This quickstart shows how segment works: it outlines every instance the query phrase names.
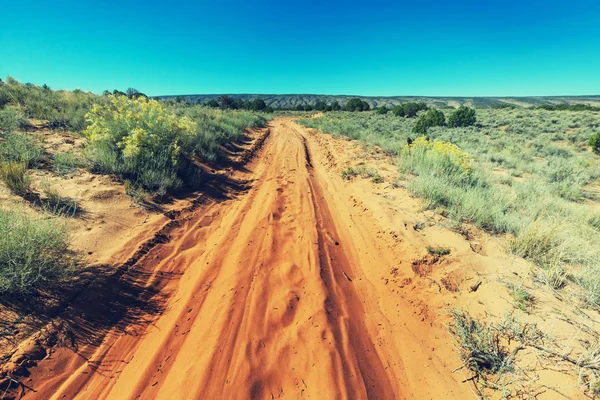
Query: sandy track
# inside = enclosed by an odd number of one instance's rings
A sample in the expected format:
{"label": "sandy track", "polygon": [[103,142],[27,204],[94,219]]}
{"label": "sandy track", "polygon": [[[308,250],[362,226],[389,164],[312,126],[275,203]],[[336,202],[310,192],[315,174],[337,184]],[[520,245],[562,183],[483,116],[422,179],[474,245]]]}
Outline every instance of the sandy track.
{"label": "sandy track", "polygon": [[[37,391],[28,393],[27,398],[161,399],[332,398],[464,398],[470,394],[467,385],[458,384],[447,368],[429,354],[428,325],[416,326],[412,316],[385,310],[386,299],[373,284],[367,269],[389,270],[395,263],[395,255],[376,243],[378,227],[353,218],[346,200],[335,195],[336,180],[322,167],[324,156],[311,143],[310,136],[290,119],[283,118],[272,121],[271,134],[256,160],[234,176],[229,184],[249,187],[232,199],[204,204],[169,234],[169,238],[150,252],[108,290],[136,287],[130,300],[155,305],[149,310],[141,305],[135,314],[127,316],[127,323],[115,324],[99,339],[80,346],[76,352],[63,347],[33,368],[29,385]],[[112,307],[99,301],[93,307]]]}

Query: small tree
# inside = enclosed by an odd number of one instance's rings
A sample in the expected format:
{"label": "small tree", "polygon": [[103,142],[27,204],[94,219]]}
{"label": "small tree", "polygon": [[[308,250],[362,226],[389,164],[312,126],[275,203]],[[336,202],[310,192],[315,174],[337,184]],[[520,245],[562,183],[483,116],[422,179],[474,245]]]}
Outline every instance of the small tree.
{"label": "small tree", "polygon": [[341,110],[341,106],[337,100],[336,100],[331,104],[331,108],[333,111],[337,111]]}
{"label": "small tree", "polygon": [[327,107],[327,105],[325,102],[321,101],[317,101],[314,106],[314,109],[320,111],[325,111]]}
{"label": "small tree", "polygon": [[133,88],[128,88],[125,93],[126,93],[127,97],[131,99],[132,98],[133,98],[139,93],[140,93],[137,89]]}
{"label": "small tree", "polygon": [[464,106],[462,106],[454,112],[448,119],[448,123],[449,127],[465,127],[474,125],[476,122],[476,113],[474,109]]}
{"label": "small tree", "polygon": [[379,107],[375,109],[375,110],[377,114],[382,115],[386,114],[390,111],[389,110],[386,105]]}
{"label": "small tree", "polygon": [[263,99],[256,99],[252,102],[251,107],[251,109],[254,111],[262,111],[266,109],[268,107]]}
{"label": "small tree", "polygon": [[599,131],[589,139],[589,142],[588,142],[592,149],[594,153],[600,155],[600,131]]}
{"label": "small tree", "polygon": [[204,103],[206,107],[217,108],[219,107],[219,103],[214,99],[210,99]]}
{"label": "small tree", "polygon": [[230,96],[225,95],[221,95],[220,97],[219,95],[218,101],[220,108],[225,109],[234,109],[235,107],[235,100]]}
{"label": "small tree", "polygon": [[349,100],[345,107],[347,112],[348,111],[366,111],[370,110],[370,105],[365,101],[358,98],[351,98],[353,99]]}
{"label": "small tree", "polygon": [[395,116],[410,118],[417,116],[418,112],[428,110],[429,107],[423,102],[406,102],[408,103],[401,104],[394,107],[392,111]]}
{"label": "small tree", "polygon": [[445,118],[444,113],[436,109],[431,109],[426,113],[420,116],[417,122],[413,128],[413,132],[420,134],[425,135],[430,127],[437,126],[445,126]]}

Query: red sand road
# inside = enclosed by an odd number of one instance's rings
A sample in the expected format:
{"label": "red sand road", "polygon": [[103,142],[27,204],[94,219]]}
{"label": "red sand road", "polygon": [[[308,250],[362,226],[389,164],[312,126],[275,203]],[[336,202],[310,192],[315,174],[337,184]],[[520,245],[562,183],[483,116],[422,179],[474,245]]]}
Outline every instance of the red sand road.
{"label": "red sand road", "polygon": [[[429,399],[474,397],[468,386],[450,372],[458,361],[450,350],[433,352],[429,338],[444,336],[445,332],[402,310],[402,301],[378,288],[374,277],[398,265],[394,255],[377,238],[378,226],[366,216],[356,216],[347,198],[336,195],[336,185],[342,185],[340,177],[324,169],[325,157],[307,132],[290,118],[278,118],[271,123],[271,133],[253,162],[230,178],[229,186],[238,192],[228,200],[208,202],[186,216],[164,242],[155,247],[107,290],[119,290],[125,279],[137,286],[131,297],[149,304],[162,304],[155,313],[138,313],[106,331],[99,340],[80,345],[76,351],[61,347],[33,368],[27,385],[37,392],[27,391],[26,398],[85,399],[270,399],[274,398],[353,399]],[[112,307],[98,299],[96,307]]]}

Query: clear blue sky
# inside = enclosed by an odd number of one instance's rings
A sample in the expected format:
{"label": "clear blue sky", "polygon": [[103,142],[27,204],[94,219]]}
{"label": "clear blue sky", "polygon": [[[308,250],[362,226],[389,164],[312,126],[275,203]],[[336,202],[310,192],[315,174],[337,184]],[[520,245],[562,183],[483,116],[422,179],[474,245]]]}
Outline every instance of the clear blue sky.
{"label": "clear blue sky", "polygon": [[12,76],[23,82],[44,83],[55,89],[80,89],[98,92],[107,89],[134,87],[150,95],[208,93],[307,93],[330,94],[474,96],[600,94],[600,2],[596,0],[558,1],[554,0],[382,1],[303,1],[292,4],[286,0],[142,1],[50,1],[0,2],[0,77]]}

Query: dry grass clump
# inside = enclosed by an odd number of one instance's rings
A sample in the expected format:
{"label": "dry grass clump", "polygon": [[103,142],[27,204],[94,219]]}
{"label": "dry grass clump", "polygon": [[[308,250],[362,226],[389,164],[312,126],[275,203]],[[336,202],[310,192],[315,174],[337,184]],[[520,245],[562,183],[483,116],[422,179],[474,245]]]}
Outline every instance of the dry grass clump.
{"label": "dry grass clump", "polygon": [[44,215],[37,217],[20,210],[9,210],[0,208],[0,263],[0,295],[11,296],[21,296],[51,286],[66,276],[72,264],[72,259],[69,255],[68,248],[68,232],[66,224],[55,218]]}
{"label": "dry grass clump", "polygon": [[24,195],[30,191],[31,183],[30,177],[27,173],[27,164],[20,162],[5,162],[0,165],[0,178],[9,189],[15,194],[20,195]]}

